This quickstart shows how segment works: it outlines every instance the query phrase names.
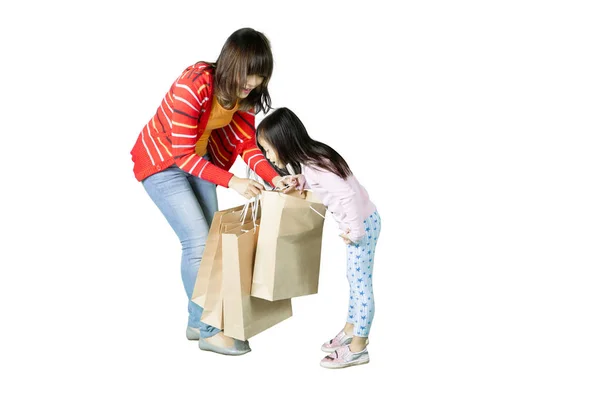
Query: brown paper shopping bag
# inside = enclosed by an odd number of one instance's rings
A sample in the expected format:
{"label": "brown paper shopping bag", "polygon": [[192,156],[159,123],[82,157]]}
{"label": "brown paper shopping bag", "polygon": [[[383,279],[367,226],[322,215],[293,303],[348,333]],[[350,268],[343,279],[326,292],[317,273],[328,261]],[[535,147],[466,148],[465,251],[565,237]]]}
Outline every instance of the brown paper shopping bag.
{"label": "brown paper shopping bag", "polygon": [[251,214],[244,215],[244,205],[220,211],[216,211],[210,228],[204,253],[201,261],[192,296],[192,300],[204,308],[201,319],[201,321],[220,329],[223,329],[222,311],[222,263],[221,234],[225,226],[229,229],[241,225],[251,219]]}
{"label": "brown paper shopping bag", "polygon": [[315,198],[312,192],[305,192],[307,197],[303,198],[298,192],[288,195],[278,192],[263,192],[261,196],[261,224],[258,238],[251,292],[252,296],[272,301],[284,299],[317,293],[319,277],[323,226],[324,224],[325,206]]}
{"label": "brown paper shopping bag", "polygon": [[292,316],[292,307],[290,299],[272,301],[251,297],[251,289],[254,259],[259,227],[251,222],[224,233],[222,237],[223,263],[223,318],[225,335],[241,340],[246,340]]}

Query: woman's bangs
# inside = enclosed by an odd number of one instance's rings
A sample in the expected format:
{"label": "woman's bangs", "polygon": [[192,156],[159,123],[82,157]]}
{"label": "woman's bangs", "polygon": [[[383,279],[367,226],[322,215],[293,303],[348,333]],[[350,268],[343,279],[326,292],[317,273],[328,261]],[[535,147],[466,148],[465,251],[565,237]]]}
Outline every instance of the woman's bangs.
{"label": "woman's bangs", "polygon": [[268,49],[261,49],[264,51],[257,51],[249,58],[248,66],[247,75],[258,75],[264,77],[265,79],[269,79],[272,73],[273,68],[273,64],[271,54]]}

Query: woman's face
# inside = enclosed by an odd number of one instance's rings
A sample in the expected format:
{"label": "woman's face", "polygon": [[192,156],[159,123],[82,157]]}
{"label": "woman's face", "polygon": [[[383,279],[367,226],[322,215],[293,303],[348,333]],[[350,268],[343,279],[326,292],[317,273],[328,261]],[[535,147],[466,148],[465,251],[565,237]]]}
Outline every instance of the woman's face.
{"label": "woman's face", "polygon": [[270,160],[272,164],[273,164],[280,168],[285,168],[285,167],[279,160],[277,153],[269,143],[260,138],[259,137],[258,142],[263,149],[265,150],[265,154],[266,158]]}
{"label": "woman's face", "polygon": [[261,85],[264,80],[264,78],[258,75],[248,75],[246,81],[239,90],[238,97],[242,99],[246,98],[250,93],[253,90],[257,87]]}

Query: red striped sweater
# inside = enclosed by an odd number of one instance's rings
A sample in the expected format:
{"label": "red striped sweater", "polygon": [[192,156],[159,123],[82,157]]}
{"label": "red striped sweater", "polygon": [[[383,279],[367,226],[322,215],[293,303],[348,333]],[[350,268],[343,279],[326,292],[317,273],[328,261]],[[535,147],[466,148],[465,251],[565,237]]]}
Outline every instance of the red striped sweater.
{"label": "red striped sweater", "polygon": [[180,77],[175,81],[161,103],[156,113],[141,131],[131,152],[135,176],[139,181],[176,163],[184,171],[216,184],[227,187],[232,175],[229,171],[237,156],[241,155],[245,163],[269,184],[278,174],[267,161],[256,145],[255,136],[255,116],[252,112],[236,111],[229,125],[212,131],[208,143],[208,151],[211,157],[212,163],[195,153],[195,145],[204,131],[210,115],[213,95],[213,68],[205,63],[197,63],[184,70]]}

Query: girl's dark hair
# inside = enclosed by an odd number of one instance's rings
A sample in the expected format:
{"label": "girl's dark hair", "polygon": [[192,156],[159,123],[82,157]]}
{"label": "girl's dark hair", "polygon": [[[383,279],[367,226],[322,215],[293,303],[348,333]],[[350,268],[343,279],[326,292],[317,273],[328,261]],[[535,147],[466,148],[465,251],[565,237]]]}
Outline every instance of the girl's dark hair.
{"label": "girl's dark hair", "polygon": [[262,84],[254,89],[246,98],[241,100],[239,107],[243,110],[254,108],[254,112],[268,112],[271,108],[271,98],[267,88],[273,69],[273,58],[269,41],[264,34],[251,28],[243,28],[232,33],[226,41],[217,60],[214,64],[215,68],[215,92],[221,101],[227,103],[222,105],[229,108],[234,106],[240,90],[245,83],[248,75],[258,75],[264,78]]}
{"label": "girl's dark hair", "polygon": [[331,172],[344,179],[353,174],[343,157],[328,145],[314,140],[309,136],[305,127],[299,118],[288,108],[283,107],[277,109],[263,119],[257,127],[257,137],[271,145],[277,154],[279,161],[286,165],[290,164],[293,168],[295,173],[300,173],[300,164],[316,167]]}

